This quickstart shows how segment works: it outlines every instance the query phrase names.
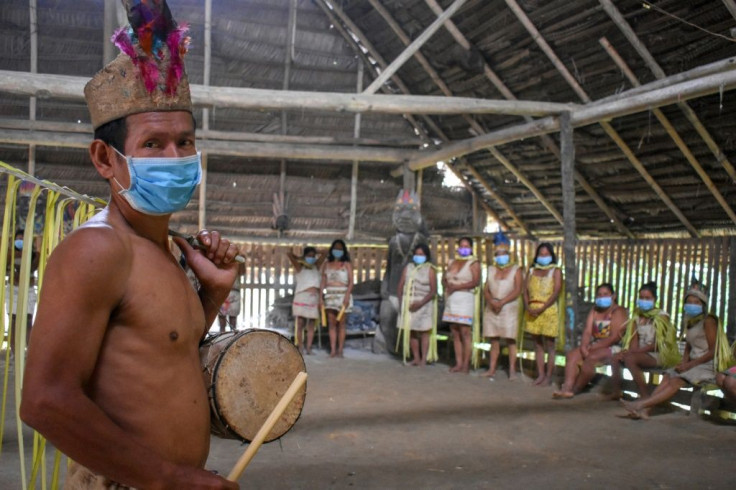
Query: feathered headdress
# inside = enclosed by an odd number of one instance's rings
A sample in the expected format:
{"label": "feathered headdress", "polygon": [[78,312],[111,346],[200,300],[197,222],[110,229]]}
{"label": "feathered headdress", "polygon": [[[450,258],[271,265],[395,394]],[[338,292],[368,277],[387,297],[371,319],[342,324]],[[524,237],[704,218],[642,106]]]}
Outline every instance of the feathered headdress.
{"label": "feathered headdress", "polygon": [[191,112],[191,98],[183,60],[188,48],[189,38],[186,34],[189,27],[185,24],[178,25],[173,18],[165,0],[122,0],[125,7],[130,25],[116,31],[111,40],[121,51],[120,55],[95,75],[85,87],[85,95],[95,129],[108,122],[128,115],[145,112],[187,110]]}
{"label": "feathered headdress", "polygon": [[503,233],[500,229],[494,236],[493,241],[494,246],[497,250],[501,249],[510,250],[510,241],[508,237]]}
{"label": "feathered headdress", "polygon": [[697,298],[701,301],[706,305],[708,304],[707,288],[694,274],[692,277],[691,283],[685,295],[685,299],[689,296],[693,296]]}

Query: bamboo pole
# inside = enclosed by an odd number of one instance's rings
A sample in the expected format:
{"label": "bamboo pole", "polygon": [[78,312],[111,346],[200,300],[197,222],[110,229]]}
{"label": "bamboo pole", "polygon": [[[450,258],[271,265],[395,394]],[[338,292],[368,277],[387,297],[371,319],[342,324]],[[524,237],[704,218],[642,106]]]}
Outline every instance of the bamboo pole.
{"label": "bamboo pole", "polygon": [[[573,332],[580,319],[578,315],[578,271],[575,251],[577,242],[576,229],[576,217],[574,176],[575,152],[572,127],[570,123],[570,113],[561,113],[560,118],[561,130],[560,134],[561,148],[561,169],[564,219],[564,238],[563,242],[565,277],[565,305],[570,313],[563,317],[572,322]],[[568,345],[577,345],[574,337]],[[567,324],[560,327],[566,330]]]}
{"label": "bamboo pole", "polygon": [[[655,116],[694,170],[695,170],[707,188],[724,210],[733,223],[736,224],[736,214],[716,186],[706,171],[698,161],[670,121],[660,109],[656,108],[651,111]],[[641,86],[641,83],[620,55],[605,37],[598,40],[619,68],[627,77],[632,85],[636,87]]]}
{"label": "bamboo pole", "polygon": [[455,2],[444,12],[397,57],[371,84],[363,93],[368,94],[373,94],[407,61],[412,57],[415,52],[419,50],[422,45],[426,43],[429,39],[443,24],[447,20],[467,1],[465,0],[455,0]]}
{"label": "bamboo pole", "polygon": [[[598,0],[605,11],[631,44],[657,79],[661,79],[666,78],[666,74],[649,51],[644,45],[631,27],[615,6],[610,0]],[[736,182],[736,170],[730,162],[692,109],[684,101],[678,101],[678,105],[711,151],[717,160],[724,168],[735,184]],[[724,0],[727,6],[729,1],[733,5],[732,0]]]}

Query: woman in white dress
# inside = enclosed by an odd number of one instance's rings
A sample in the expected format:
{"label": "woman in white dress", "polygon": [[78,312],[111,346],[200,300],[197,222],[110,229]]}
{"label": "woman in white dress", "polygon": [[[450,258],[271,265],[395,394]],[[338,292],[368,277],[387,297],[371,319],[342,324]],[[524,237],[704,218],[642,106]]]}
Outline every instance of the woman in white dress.
{"label": "woman in white dress", "polygon": [[508,239],[502,232],[498,232],[494,238],[494,263],[487,268],[487,279],[483,292],[485,300],[485,307],[483,317],[483,337],[490,338],[491,346],[489,369],[482,375],[494,380],[500,351],[500,339],[505,339],[509,354],[509,379],[513,381],[516,377],[515,365],[517,354],[516,340],[518,333],[520,296],[523,284],[523,276],[521,268],[510,260],[509,250],[510,244]]}
{"label": "woman in white dress", "polygon": [[[294,296],[292,306],[292,312],[295,319],[296,336],[297,344],[307,355],[311,355],[316,321],[319,317],[320,289],[321,280],[320,267],[325,258],[324,253],[319,254],[314,247],[308,246],[303,249],[302,257],[297,256],[290,250],[287,255],[295,272]],[[306,329],[306,345],[303,333]]]}
{"label": "woman in white dress", "polygon": [[346,325],[347,315],[352,308],[353,271],[346,243],[339,239],[333,242],[329,250],[327,260],[322,267],[320,289],[325,292],[320,301],[320,307],[326,310],[331,351],[329,356],[343,358],[343,350],[346,333]]}
{"label": "woman in white dress", "polygon": [[463,237],[458,241],[457,256],[449,262],[442,280],[446,298],[442,321],[450,324],[450,328],[452,333],[455,357],[455,366],[451,367],[450,372],[456,372],[469,373],[473,344],[471,328],[477,325],[475,307],[476,303],[475,294],[481,280],[480,263],[473,254],[473,243],[471,238]]}
{"label": "woman in white dress", "polygon": [[407,356],[407,338],[410,337],[409,344],[412,356],[412,366],[424,366],[429,361],[436,360],[428,357],[430,350],[431,334],[436,334],[436,299],[437,289],[436,268],[431,262],[429,247],[423,243],[416,246],[413,252],[412,262],[406,265],[402,273],[398,286],[398,296],[401,307],[398,324],[404,339],[403,355],[405,361]]}

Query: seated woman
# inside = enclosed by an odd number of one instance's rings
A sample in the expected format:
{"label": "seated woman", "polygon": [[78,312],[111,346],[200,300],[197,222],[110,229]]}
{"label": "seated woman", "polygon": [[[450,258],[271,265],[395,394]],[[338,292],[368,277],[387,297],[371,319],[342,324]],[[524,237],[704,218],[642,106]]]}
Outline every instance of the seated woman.
{"label": "seated woman", "polygon": [[[405,362],[410,348],[413,366],[425,366],[430,352],[430,335],[436,332],[436,303],[437,285],[436,270],[431,261],[429,247],[425,244],[421,243],[414,248],[412,262],[406,265],[402,273],[398,287],[398,296],[401,307],[398,324],[404,340],[403,357]],[[434,352],[436,353],[436,336]],[[430,361],[437,360],[430,357]]]}
{"label": "seated woman", "polygon": [[626,331],[623,341],[623,350],[615,355],[611,364],[612,372],[612,392],[609,398],[616,400],[621,398],[621,372],[622,363],[629,370],[636,385],[640,397],[645,398],[649,395],[643,369],[669,368],[675,365],[681,359],[676,340],[676,333],[668,314],[655,306],[657,298],[657,286],[653,281],[642,286],[639,291],[639,297],[634,315],[626,324]]}
{"label": "seated woman", "polygon": [[616,304],[616,296],[613,286],[607,282],[597,286],[595,304],[588,315],[582,336],[581,346],[569,352],[566,357],[565,374],[565,379],[559,391],[553,393],[553,398],[571,398],[583,390],[595,375],[596,366],[609,363],[616,352],[619,348],[618,344],[622,336],[628,315],[626,309]]}
{"label": "seated woman", "polygon": [[488,267],[486,284],[483,290],[485,301],[485,308],[483,316],[483,336],[489,338],[491,345],[489,369],[482,375],[494,380],[500,351],[500,338],[504,339],[508,347],[509,357],[509,380],[517,379],[515,367],[517,355],[516,339],[518,335],[520,298],[523,281],[523,276],[521,268],[510,260],[509,250],[510,242],[504,234],[499,231],[494,238],[495,249],[494,253],[495,257],[494,263]]}
{"label": "seated woman", "polygon": [[649,397],[632,401],[621,401],[632,419],[648,418],[649,410],[654,406],[669,400],[685,385],[698,385],[705,382],[713,382],[715,377],[714,360],[716,349],[716,340],[719,334],[725,337],[725,333],[719,328],[717,317],[707,312],[707,296],[700,289],[692,288],[686,292],[684,310],[686,318],[686,346],[681,362],[671,369],[667,371],[662,381]]}
{"label": "seated woman", "polygon": [[[526,331],[533,337],[535,344],[535,354],[538,376],[534,382],[535,386],[547,386],[551,385],[555,362],[555,347],[556,339],[560,332],[560,310],[558,303],[562,286],[562,274],[556,262],[556,256],[552,245],[546,241],[537,246],[533,264],[527,277],[523,293],[523,297],[526,313],[525,312]],[[546,368],[545,370],[545,351],[547,355]]]}

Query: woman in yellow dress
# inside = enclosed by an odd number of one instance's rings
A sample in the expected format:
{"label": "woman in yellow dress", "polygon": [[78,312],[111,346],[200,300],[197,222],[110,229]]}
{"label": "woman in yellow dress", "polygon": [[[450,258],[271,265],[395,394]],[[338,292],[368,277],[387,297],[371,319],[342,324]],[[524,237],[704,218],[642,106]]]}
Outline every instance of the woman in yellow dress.
{"label": "woman in yellow dress", "polygon": [[[557,259],[551,244],[544,241],[537,247],[533,264],[528,275],[524,290],[524,295],[526,331],[532,335],[535,343],[535,355],[538,373],[533,385],[542,386],[547,386],[551,385],[555,361],[555,342],[559,332],[559,312],[557,302],[562,286],[562,274],[556,263]],[[545,369],[545,351],[548,356]]]}

